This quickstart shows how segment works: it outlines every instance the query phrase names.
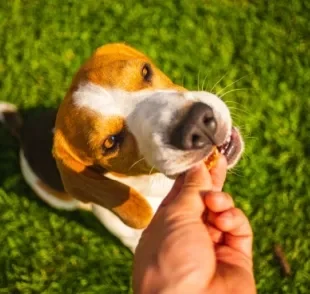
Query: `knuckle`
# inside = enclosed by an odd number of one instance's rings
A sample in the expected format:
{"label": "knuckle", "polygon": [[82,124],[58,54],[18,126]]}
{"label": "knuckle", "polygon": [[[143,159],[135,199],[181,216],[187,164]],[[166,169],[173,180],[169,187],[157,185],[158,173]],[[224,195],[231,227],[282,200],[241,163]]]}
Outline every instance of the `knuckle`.
{"label": "knuckle", "polygon": [[232,197],[229,193],[225,192],[220,192],[222,193],[221,198],[222,196],[224,200],[226,203],[230,203],[234,208],[234,202]]}

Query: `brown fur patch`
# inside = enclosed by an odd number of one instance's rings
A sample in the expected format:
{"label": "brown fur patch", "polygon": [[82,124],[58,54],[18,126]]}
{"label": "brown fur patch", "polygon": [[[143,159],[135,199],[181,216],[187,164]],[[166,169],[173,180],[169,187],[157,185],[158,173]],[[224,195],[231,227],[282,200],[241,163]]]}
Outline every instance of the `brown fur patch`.
{"label": "brown fur patch", "polygon": [[100,205],[114,212],[127,225],[133,228],[140,229],[145,228],[149,223],[153,215],[152,209],[143,196],[133,189],[116,181],[109,179],[90,170],[91,169],[83,168],[78,172],[58,161],[58,166],[60,170],[66,191],[71,195],[85,203],[92,202]]}

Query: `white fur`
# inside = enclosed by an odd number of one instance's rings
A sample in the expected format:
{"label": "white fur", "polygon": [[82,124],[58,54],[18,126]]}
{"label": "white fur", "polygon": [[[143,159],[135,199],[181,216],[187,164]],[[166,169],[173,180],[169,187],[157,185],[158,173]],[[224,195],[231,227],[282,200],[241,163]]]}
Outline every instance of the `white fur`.
{"label": "white fur", "polygon": [[140,153],[144,156],[149,165],[154,167],[161,172],[167,175],[174,175],[185,171],[197,163],[197,158],[191,155],[188,151],[178,150],[165,143],[167,140],[166,136],[173,120],[176,112],[181,110],[187,105],[196,101],[203,102],[212,108],[218,125],[217,132],[215,137],[219,145],[223,143],[227,138],[231,129],[232,124],[229,110],[223,101],[213,94],[206,92],[180,92],[173,90],[160,90],[151,91],[145,90],[134,92],[127,92],[122,90],[105,88],[91,83],[85,83],[80,85],[78,89],[73,95],[73,102],[79,107],[84,107],[104,116],[119,115],[125,118],[128,128],[134,135],[137,141]]}
{"label": "white fur", "polygon": [[[153,94],[154,94],[154,91],[145,90],[134,92],[127,92],[123,90],[107,88],[88,82],[81,84],[78,88],[73,94],[73,100],[76,106],[81,107],[86,107],[86,108],[104,116],[115,116],[119,115],[125,117],[131,113],[138,103],[142,101]],[[162,93],[167,94],[172,93],[176,93],[176,91],[163,89],[165,90],[156,90],[156,93]]]}
{"label": "white fur", "polygon": [[[174,181],[166,177],[162,174],[154,174],[149,176],[129,177],[119,177],[109,174],[106,174],[107,177],[128,185],[135,189],[145,197],[148,202],[151,206],[154,212],[156,212],[162,200],[168,193],[173,185]],[[142,234],[143,230],[134,229],[126,225],[114,214],[110,211],[98,205],[93,204],[93,212],[95,215],[108,230],[114,235],[121,240],[122,243],[126,246],[134,253],[136,247]]]}
{"label": "white fur", "polygon": [[110,173],[105,174],[106,177],[120,182],[134,188],[138,192],[143,195],[147,198],[160,198],[168,193],[172,186],[174,181],[168,178],[164,175],[159,173],[149,175],[137,176],[119,177],[114,175]]}
{"label": "white fur", "polygon": [[74,103],[80,107],[85,107],[98,113],[103,115],[108,116],[122,115],[122,113],[115,102],[113,96],[104,88],[91,83],[86,83],[79,87],[77,91],[73,95],[74,99]]}
{"label": "white fur", "polygon": [[107,209],[102,207],[98,205],[93,204],[92,209],[94,214],[100,221],[110,233],[117,237],[120,241],[134,253],[140,239],[143,230],[139,230],[131,228],[123,223],[116,215]]}
{"label": "white fur", "polygon": [[174,114],[188,104],[188,95],[194,96],[196,101],[203,102],[212,108],[216,119],[218,123],[218,131],[214,136],[220,144],[224,142],[231,128],[231,120],[228,108],[219,98],[212,94],[205,92],[177,93],[179,92],[169,93],[156,92],[142,101],[141,101],[128,116],[126,120],[128,126],[131,132],[135,135],[140,151],[150,165],[155,166],[158,170],[167,175],[174,175],[185,171],[197,163],[197,159],[194,153],[190,151],[178,150],[165,143],[168,139],[166,136],[173,120]]}
{"label": "white fur", "polygon": [[80,208],[81,208],[80,201],[74,199],[71,201],[64,201],[60,199],[57,198],[40,187],[38,183],[42,181],[35,175],[35,174],[32,170],[27,161],[22,150],[20,152],[20,164],[22,173],[25,179],[25,180],[28,184],[36,193],[40,198],[51,206],[58,209],[70,210],[74,210]]}

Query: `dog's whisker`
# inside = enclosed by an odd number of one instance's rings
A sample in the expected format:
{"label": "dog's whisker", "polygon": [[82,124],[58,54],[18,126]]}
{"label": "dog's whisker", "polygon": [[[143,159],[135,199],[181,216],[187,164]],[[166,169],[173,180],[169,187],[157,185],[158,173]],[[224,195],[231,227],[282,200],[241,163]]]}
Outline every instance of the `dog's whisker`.
{"label": "dog's whisker", "polygon": [[244,90],[248,90],[252,88],[236,88],[238,89],[234,89],[226,92],[222,95],[219,97],[222,98],[226,95],[232,92],[240,91]]}
{"label": "dog's whisker", "polygon": [[247,127],[246,126],[238,125],[237,128],[241,131],[242,135],[242,137],[246,138],[247,139],[258,139],[258,137],[252,136],[251,137],[251,132],[247,130]]}
{"label": "dog's whisker", "polygon": [[231,115],[231,116],[234,122],[238,122],[238,126],[239,125],[243,122],[244,122],[244,117],[240,115],[232,114]]}
{"label": "dog's whisker", "polygon": [[237,80],[224,87],[224,88],[215,94],[218,96],[220,96],[218,95],[224,91],[224,90],[238,82],[246,77],[250,76],[249,75],[248,73],[247,75],[245,75]]}
{"label": "dog's whisker", "polygon": [[242,114],[235,113],[231,113],[231,118],[232,116],[233,121],[237,121],[238,123],[239,124],[240,124],[245,121],[245,116],[241,113]]}
{"label": "dog's whisker", "polygon": [[198,82],[197,80],[198,86],[198,91],[200,91],[200,69],[198,72]]}
{"label": "dog's whisker", "polygon": [[247,111],[245,109],[247,108],[242,109],[242,106],[240,109],[239,105],[236,106],[228,106],[229,109],[234,109],[240,111],[238,110],[245,111]]}
{"label": "dog's whisker", "polygon": [[144,160],[146,158],[144,157],[140,159],[133,163],[128,170],[129,171],[136,165],[140,162]]}
{"label": "dog's whisker", "polygon": [[249,139],[258,139],[258,137],[252,136],[243,135],[244,138]]}
{"label": "dog's whisker", "polygon": [[240,130],[246,130],[247,128],[248,127],[244,124],[240,124],[240,122],[236,127]]}
{"label": "dog's whisker", "polygon": [[231,116],[240,117],[242,118],[246,115],[244,114],[248,115],[248,113],[243,112],[238,109],[235,109],[231,110],[230,108],[230,112]]}
{"label": "dog's whisker", "polygon": [[235,110],[239,112],[242,112],[249,115],[251,114],[247,111],[243,109],[235,107],[229,107],[229,110]]}
{"label": "dog's whisker", "polygon": [[[247,137],[245,136],[250,135],[250,133],[247,128],[246,126],[239,126],[237,127],[241,132],[243,137]],[[249,137],[252,138],[256,138],[254,137]]]}
{"label": "dog's whisker", "polygon": [[245,159],[250,159],[250,157],[247,153],[243,152],[242,157],[247,158]]}
{"label": "dog's whisker", "polygon": [[241,167],[235,166],[233,169],[233,171],[240,172],[242,173],[243,171],[243,169],[239,168]]}
{"label": "dog's whisker", "polygon": [[[244,156],[248,159],[250,159],[250,153],[246,152],[244,152]],[[242,155],[243,157],[243,154]]]}
{"label": "dog's whisker", "polygon": [[245,111],[238,109],[231,109],[229,108],[231,116],[234,117],[244,120],[245,118],[246,117],[250,115],[249,113],[244,110]]}
{"label": "dog's whisker", "polygon": [[239,106],[244,107],[244,105],[239,102],[238,102],[234,100],[225,100],[225,103],[229,104],[230,103],[238,104]]}
{"label": "dog's whisker", "polygon": [[150,170],[149,175],[151,175],[155,167],[155,165],[153,165]]}
{"label": "dog's whisker", "polygon": [[[201,89],[203,90],[201,91],[205,91],[206,87],[205,89],[205,84],[207,77],[207,75],[206,75],[203,81]],[[208,86],[207,84],[206,88]]]}
{"label": "dog's whisker", "polygon": [[228,173],[239,177],[245,177],[240,173],[236,172],[236,168],[232,169],[234,170],[228,170]]}
{"label": "dog's whisker", "polygon": [[246,125],[242,125],[238,124],[238,126],[236,126],[241,132],[242,130],[243,136],[251,135],[251,131],[248,130]]}
{"label": "dog's whisker", "polygon": [[154,177],[151,177],[151,178],[148,185],[147,192],[148,196],[151,192],[154,180]]}
{"label": "dog's whisker", "polygon": [[240,109],[247,109],[247,107],[245,105],[234,101],[235,102],[236,103],[230,103],[233,102],[233,101],[227,101],[224,99],[225,104],[230,108],[234,108],[233,107]]}
{"label": "dog's whisker", "polygon": [[212,92],[212,91],[223,79],[228,73],[227,71],[214,85],[211,89],[210,92]]}

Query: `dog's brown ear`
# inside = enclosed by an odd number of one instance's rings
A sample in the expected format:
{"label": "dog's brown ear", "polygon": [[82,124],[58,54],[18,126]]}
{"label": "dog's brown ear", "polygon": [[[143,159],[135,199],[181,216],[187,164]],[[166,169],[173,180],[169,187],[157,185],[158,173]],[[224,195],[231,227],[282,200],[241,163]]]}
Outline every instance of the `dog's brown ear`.
{"label": "dog's brown ear", "polygon": [[85,166],[74,159],[68,153],[58,152],[57,153],[54,148],[54,154],[61,177],[66,191],[75,198],[84,202],[92,202],[108,209],[115,213],[126,225],[136,229],[143,229],[148,225],[153,215],[152,209],[148,202],[137,191],[130,187],[117,181],[110,179],[88,167]]}

